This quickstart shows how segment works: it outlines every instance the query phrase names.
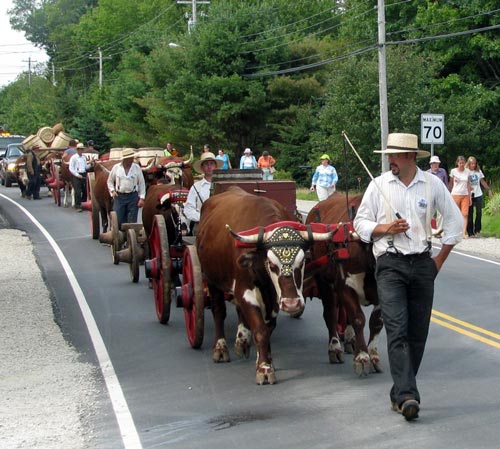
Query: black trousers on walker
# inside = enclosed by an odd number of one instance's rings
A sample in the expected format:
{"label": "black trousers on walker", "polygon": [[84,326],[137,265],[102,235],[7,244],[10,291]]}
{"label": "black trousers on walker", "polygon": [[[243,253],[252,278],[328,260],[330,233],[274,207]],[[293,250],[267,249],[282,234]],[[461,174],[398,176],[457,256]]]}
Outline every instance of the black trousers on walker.
{"label": "black trousers on walker", "polygon": [[407,399],[412,398],[420,402],[420,397],[416,382],[416,377],[424,352],[430,322],[434,291],[434,281],[437,274],[437,268],[429,253],[405,256],[386,253],[377,259],[376,274],[377,285],[383,320],[386,331],[389,361],[393,385],[390,392],[391,401],[399,405]]}

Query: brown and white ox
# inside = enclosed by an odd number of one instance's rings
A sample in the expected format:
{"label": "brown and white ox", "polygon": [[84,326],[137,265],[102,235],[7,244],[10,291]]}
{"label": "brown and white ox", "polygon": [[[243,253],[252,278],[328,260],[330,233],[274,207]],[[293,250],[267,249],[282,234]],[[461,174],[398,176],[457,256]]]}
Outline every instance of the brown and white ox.
{"label": "brown and white ox", "polygon": [[188,191],[195,181],[189,165],[192,160],[192,155],[187,161],[163,160],[159,160],[164,170],[164,177],[158,180],[157,183],[150,186],[147,191],[142,213],[142,220],[146,236],[150,235],[155,214],[160,214],[164,217],[167,230],[168,240],[172,244],[178,236],[176,228],[181,211],[181,202],[179,202],[177,196],[182,197],[185,203]]}
{"label": "brown and white ox", "polygon": [[[340,309],[341,324],[348,325],[345,330],[344,341],[346,352],[352,347],[354,354],[353,360],[355,372],[362,377],[372,371],[381,372],[380,359],[377,346],[378,338],[383,326],[378,299],[375,277],[375,259],[370,245],[363,242],[356,237],[340,243],[325,243],[316,245],[311,249],[312,261],[324,261],[317,265],[314,275],[317,296],[323,301],[323,316],[329,332],[329,343],[328,350],[330,363],[343,363],[343,352],[338,325],[338,317]],[[362,201],[362,193],[348,198],[344,195],[334,194],[327,199],[318,203],[308,214],[306,223],[320,222],[325,223],[342,223],[352,222],[356,211]],[[361,306],[374,305],[369,321],[370,337],[367,345],[364,337],[365,317]],[[345,257],[336,257],[340,252],[344,252]]]}
{"label": "brown and white ox", "polygon": [[318,232],[292,220],[285,208],[276,201],[268,198],[247,193],[238,187],[231,187],[228,191],[210,197],[202,207],[196,242],[201,269],[207,283],[215,325],[214,362],[229,362],[229,356],[224,328],[226,314],[225,297],[234,299],[237,309],[239,321],[234,350],[240,356],[248,356],[252,336],[257,351],[256,370],[256,382],[260,385],[267,383],[274,384],[276,380],[271,354],[270,339],[275,326],[279,310],[292,314],[302,311],[305,305],[302,291],[306,250],[313,242],[330,240],[332,232]]}

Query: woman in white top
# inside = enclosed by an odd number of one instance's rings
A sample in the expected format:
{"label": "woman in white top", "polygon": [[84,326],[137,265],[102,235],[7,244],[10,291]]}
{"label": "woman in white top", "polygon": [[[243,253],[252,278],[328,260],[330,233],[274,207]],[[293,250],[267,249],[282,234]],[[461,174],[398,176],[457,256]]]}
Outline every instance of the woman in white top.
{"label": "woman in white top", "polygon": [[255,157],[254,157],[250,148],[246,148],[243,154],[240,159],[240,164],[239,168],[242,169],[256,169],[257,167],[257,162]]}
{"label": "woman in white top", "polygon": [[463,230],[463,238],[468,238],[467,232],[467,228],[469,208],[472,204],[471,193],[470,170],[464,167],[466,162],[464,156],[458,156],[456,162],[456,168],[451,170],[449,179],[450,185],[450,189],[452,196],[460,210],[464,219]]}
{"label": "woman in white top", "polygon": [[[479,166],[475,157],[470,156],[465,164],[465,168],[470,170],[470,180],[472,192],[472,204],[469,209],[468,216],[467,233],[469,237],[479,237],[481,232],[482,224],[483,193],[481,186],[488,191],[489,197],[492,198],[493,194],[490,187],[486,181],[484,175]],[[474,221],[474,209],[476,209],[476,215]]]}

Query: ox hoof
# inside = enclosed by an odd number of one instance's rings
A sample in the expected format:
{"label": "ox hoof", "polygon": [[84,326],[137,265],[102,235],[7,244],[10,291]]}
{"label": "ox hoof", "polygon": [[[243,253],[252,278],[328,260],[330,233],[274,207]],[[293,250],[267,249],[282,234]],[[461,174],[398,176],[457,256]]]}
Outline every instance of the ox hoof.
{"label": "ox hoof", "polygon": [[380,359],[377,357],[378,358],[371,357],[372,372],[377,373],[383,373],[383,369],[381,365]]}
{"label": "ox hoof", "polygon": [[353,342],[349,341],[344,343],[344,352],[348,354],[353,354],[354,352],[354,346]]}
{"label": "ox hoof", "polygon": [[341,345],[339,340],[337,338],[333,337],[330,341],[330,343],[328,349],[329,361],[333,364],[344,363],[344,352]]}
{"label": "ox hoof", "polygon": [[234,351],[238,357],[242,358],[244,357],[248,359],[250,355],[250,346],[251,345],[246,342],[240,342],[236,341],[234,347]]}
{"label": "ox hoof", "polygon": [[229,362],[230,360],[229,353],[226,342],[224,339],[219,339],[221,340],[218,340],[214,348],[213,355],[213,359],[214,363],[221,363]]}
{"label": "ox hoof", "polygon": [[372,366],[371,361],[367,353],[360,353],[355,357],[353,361],[354,369],[355,373],[360,377],[366,377],[370,373]]}
{"label": "ox hoof", "polygon": [[328,356],[329,354],[329,362],[332,364],[340,364],[344,363],[344,355],[342,351],[338,351],[334,350],[336,351],[329,351]]}
{"label": "ox hoof", "polygon": [[256,383],[259,385],[269,384],[271,385],[276,382],[276,378],[274,368],[269,364],[264,362],[257,368],[256,375]]}

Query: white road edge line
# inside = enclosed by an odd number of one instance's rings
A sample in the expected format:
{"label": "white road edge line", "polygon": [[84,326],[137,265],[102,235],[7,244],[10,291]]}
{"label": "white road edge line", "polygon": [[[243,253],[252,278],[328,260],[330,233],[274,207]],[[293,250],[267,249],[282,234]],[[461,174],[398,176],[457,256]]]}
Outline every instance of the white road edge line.
{"label": "white road edge line", "polygon": [[[455,254],[461,255],[461,256],[473,259],[480,260],[480,261],[500,266],[500,262],[495,261],[483,258],[483,257],[467,254],[460,251],[454,250],[452,250],[452,253]],[[433,245],[433,248],[438,249],[442,248],[439,246]]]}
{"label": "white road edge line", "polygon": [[26,209],[18,203],[1,193],[1,197],[7,200],[19,208],[37,227],[46,238],[56,254],[67,276],[79,305],[95,350],[98,360],[108,391],[113,408],[120,430],[121,436],[125,449],[143,449],[140,439],[121,387],[103,340],[89,306],[82,290],[68,262],[60,248],[52,237],[36,218]]}

